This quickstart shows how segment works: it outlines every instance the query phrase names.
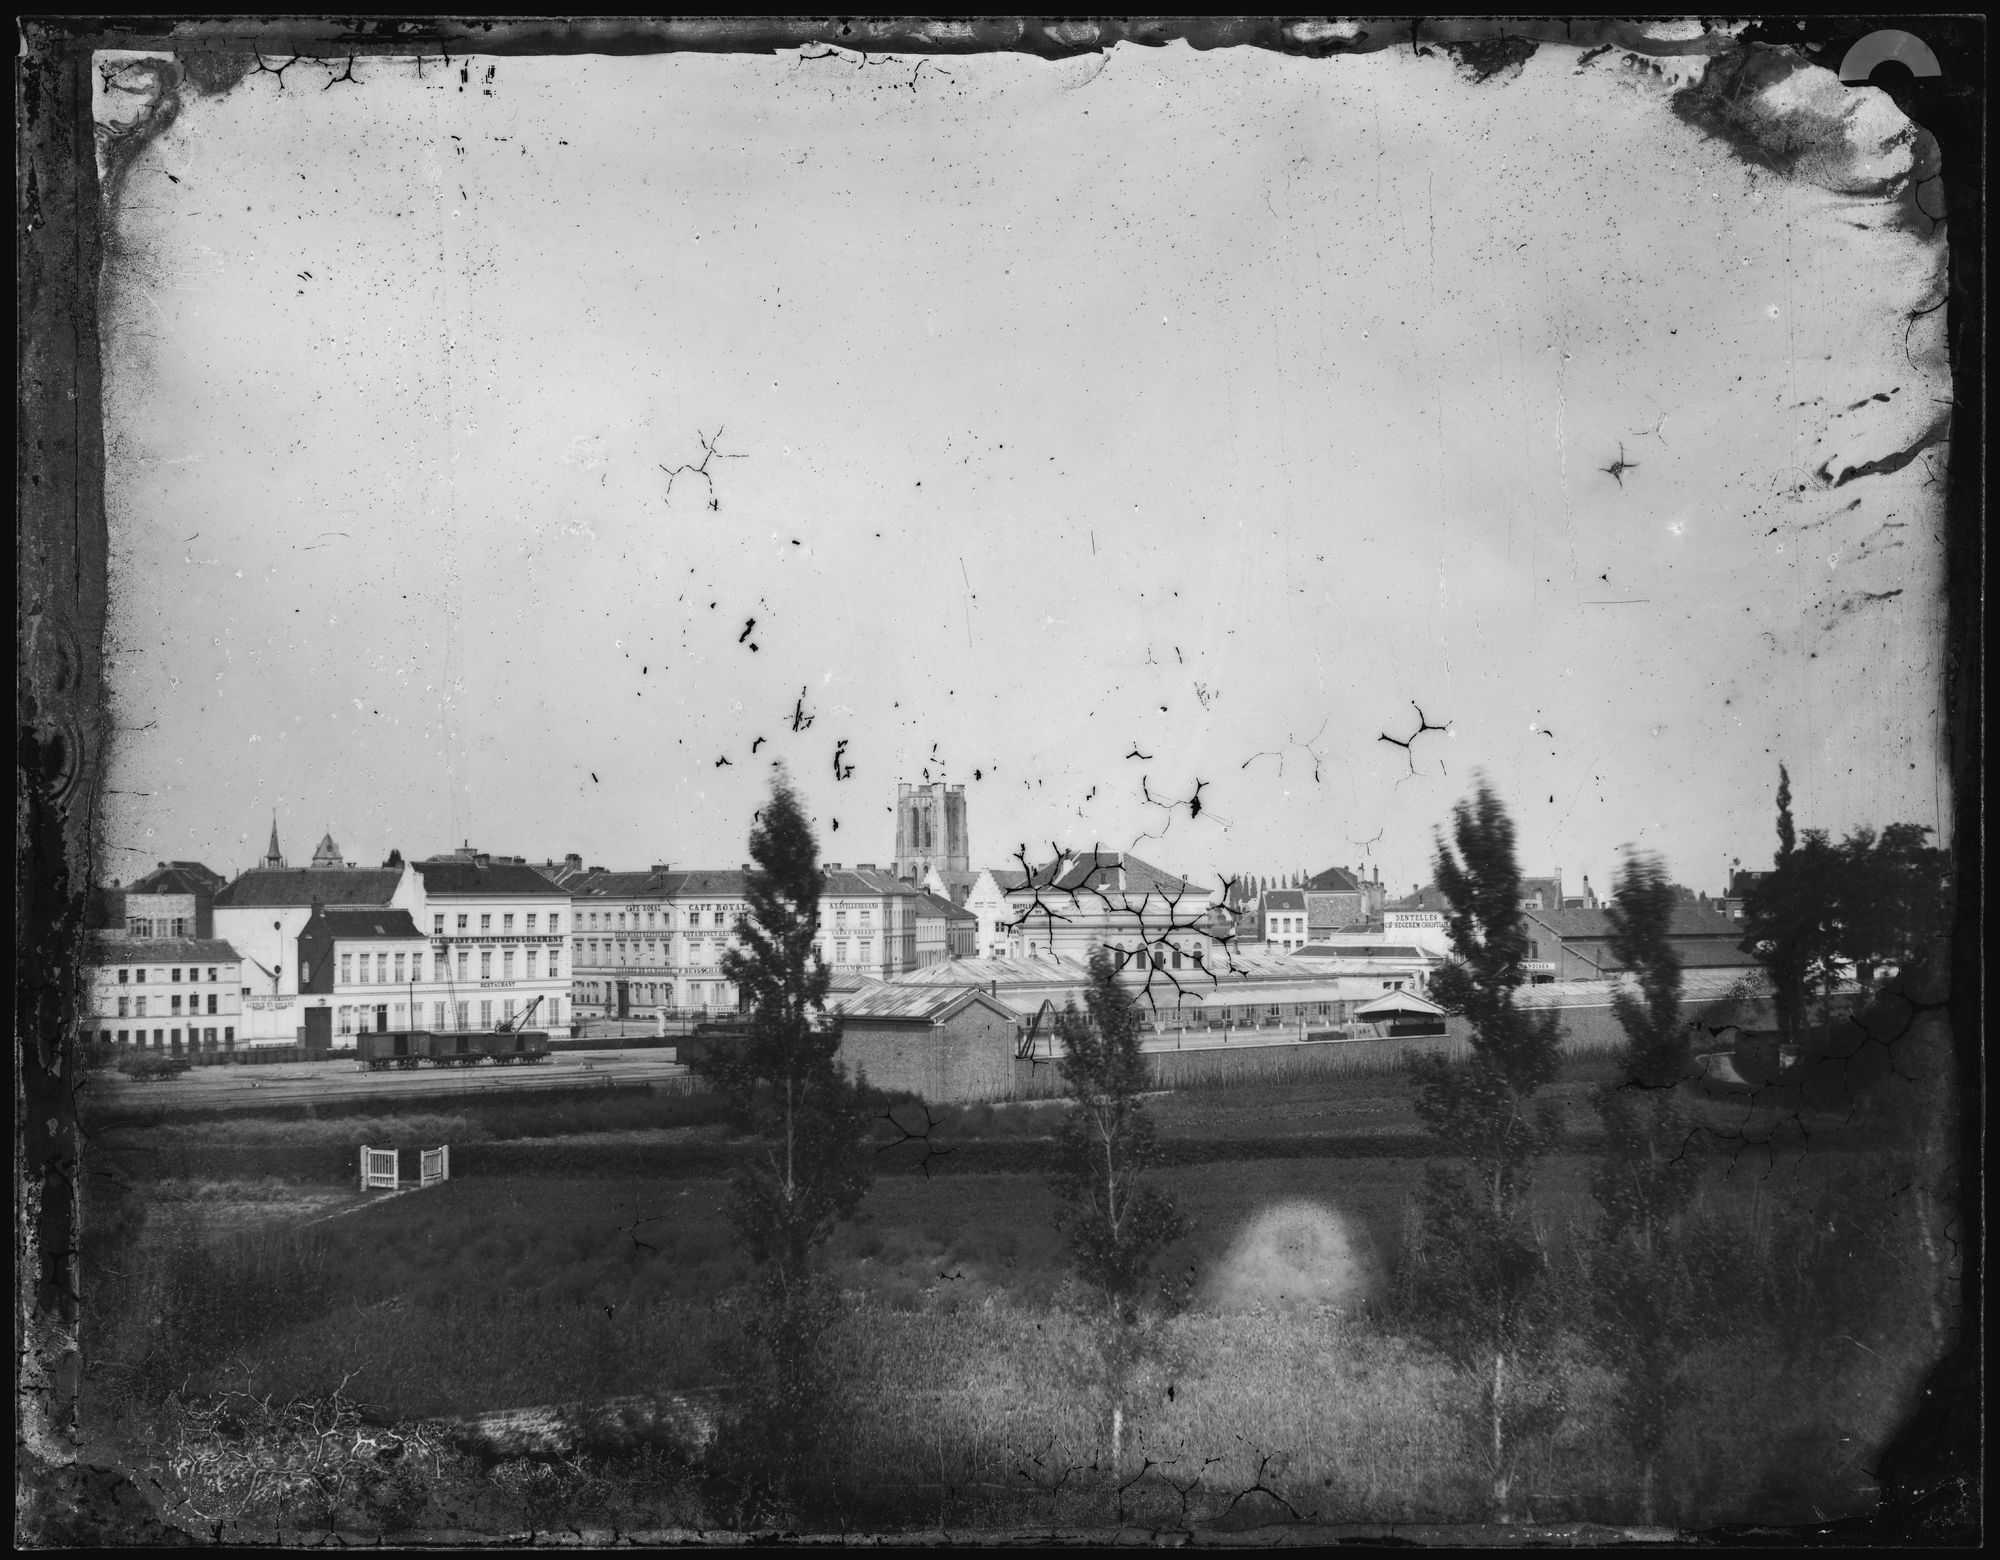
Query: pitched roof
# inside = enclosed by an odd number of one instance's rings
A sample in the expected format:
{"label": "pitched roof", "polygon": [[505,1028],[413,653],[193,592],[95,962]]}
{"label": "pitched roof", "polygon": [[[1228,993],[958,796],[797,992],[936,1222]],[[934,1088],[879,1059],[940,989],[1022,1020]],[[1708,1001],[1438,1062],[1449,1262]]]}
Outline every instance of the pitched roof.
{"label": "pitched roof", "polygon": [[332,936],[344,940],[372,938],[395,939],[422,939],[422,935],[408,912],[400,910],[322,909],[318,917]]}
{"label": "pitched roof", "polygon": [[1415,993],[1407,991],[1392,991],[1373,1001],[1358,1006],[1354,1011],[1354,1017],[1361,1020],[1374,1021],[1403,1015],[1429,1018],[1446,1016],[1441,1006]]}
{"label": "pitched roof", "polygon": [[[1574,940],[1605,940],[1612,936],[1609,912],[1602,908],[1588,909],[1526,911],[1527,919],[1539,924],[1566,942]],[[1745,933],[1741,924],[1700,904],[1682,901],[1673,905],[1667,933],[1672,938],[1725,937],[1739,942]]]}
{"label": "pitched roof", "polygon": [[179,894],[212,893],[227,881],[200,862],[175,861],[161,864],[153,871],[125,886],[123,892],[143,894]]}
{"label": "pitched roof", "polygon": [[1350,892],[1361,892],[1361,885],[1354,875],[1345,868],[1331,867],[1309,878],[1305,887],[1315,891]]}
{"label": "pitched roof", "polygon": [[1025,886],[1028,876],[1026,872],[1017,868],[998,868],[989,870],[996,884],[1004,893]]}
{"label": "pitched roof", "polygon": [[216,894],[215,903],[218,908],[305,906],[315,903],[352,905],[387,904],[402,880],[399,869],[320,868],[251,868]]}
{"label": "pitched roof", "polygon": [[1121,893],[1129,897],[1159,893],[1170,897],[1192,892],[1203,892],[1190,883],[1154,866],[1129,853],[1088,851],[1034,867],[1020,887],[1033,886],[1066,893],[1084,892]]}
{"label": "pitched roof", "polygon": [[1012,1021],[1017,1016],[1014,1010],[979,988],[879,985],[835,1003],[848,1021],[928,1023],[941,1022],[974,1005],[986,1007]]}
{"label": "pitched roof", "polygon": [[948,921],[978,921],[977,915],[946,899],[933,893],[922,892],[918,909],[920,915],[927,912],[941,916]]}
{"label": "pitched roof", "polygon": [[89,940],[85,962],[90,965],[109,966],[183,962],[241,963],[240,956],[228,942],[215,939],[163,939],[131,940],[97,936]]}
{"label": "pitched roof", "polygon": [[1351,945],[1309,944],[1291,951],[1294,958],[1327,959],[1414,961],[1428,963],[1440,962],[1439,956],[1413,945],[1389,944],[1357,944]]}
{"label": "pitched roof", "polygon": [[426,895],[467,896],[530,896],[569,897],[569,892],[524,863],[494,863],[481,865],[474,862],[445,860],[414,863],[415,869],[422,877]]}
{"label": "pitched roof", "polygon": [[1417,910],[1449,912],[1451,907],[1442,890],[1435,883],[1425,886],[1402,898],[1389,902],[1384,908],[1396,910]]}
{"label": "pitched roof", "polygon": [[1267,891],[1262,897],[1263,907],[1266,911],[1303,911],[1306,907],[1305,894],[1300,890],[1287,889]]}

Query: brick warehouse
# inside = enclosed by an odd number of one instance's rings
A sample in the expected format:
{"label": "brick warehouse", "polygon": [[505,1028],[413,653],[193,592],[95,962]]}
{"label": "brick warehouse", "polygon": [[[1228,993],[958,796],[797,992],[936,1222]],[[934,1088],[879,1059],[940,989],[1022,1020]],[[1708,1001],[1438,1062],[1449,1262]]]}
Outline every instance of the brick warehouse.
{"label": "brick warehouse", "polygon": [[879,1089],[910,1092],[930,1103],[961,1103],[1002,1098],[1013,1092],[1019,1018],[1013,1010],[986,992],[970,988],[884,986],[867,990],[838,1003],[844,1022],[839,1055],[842,1062]]}

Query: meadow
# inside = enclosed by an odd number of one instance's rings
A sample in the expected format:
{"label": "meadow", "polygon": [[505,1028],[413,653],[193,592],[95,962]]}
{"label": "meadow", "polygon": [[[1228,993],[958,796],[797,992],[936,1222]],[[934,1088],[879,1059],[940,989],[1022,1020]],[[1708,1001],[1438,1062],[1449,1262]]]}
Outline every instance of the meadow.
{"label": "meadow", "polygon": [[[1392,1284],[1423,1160],[1404,1078],[1328,1073],[1300,1078],[1247,1075],[1159,1094],[1149,1104],[1174,1155],[1158,1173],[1192,1216],[1192,1233],[1166,1254],[1122,1458],[1111,1461],[1101,1325],[1070,1286],[1039,1161],[1058,1106],[1027,1101],[942,1111],[884,1100],[877,1185],[826,1252],[844,1306],[834,1341],[844,1428],[823,1470],[862,1525],[1248,1521],[1312,1514],[1329,1521],[1461,1521],[1484,1516],[1476,1450],[1464,1439],[1479,1387],[1399,1330]],[[744,1274],[725,1212],[730,1133],[705,1095],[669,1095],[571,1105],[546,1100],[413,1115],[129,1123],[102,1132],[85,1248],[89,1390],[114,1439],[144,1448],[173,1414],[232,1391],[280,1403],[342,1393],[388,1423],[727,1384],[743,1337],[735,1287]],[[1734,1289],[1735,1315],[1688,1357],[1686,1399],[1661,1482],[1676,1522],[1788,1521],[1866,1507],[1868,1454],[1890,1430],[1939,1340],[1907,1197],[1909,1163],[1832,1118],[1805,1122],[1738,1101],[1700,1103],[1709,1120],[1700,1220]],[[424,1486],[342,1519],[356,1532],[539,1519],[660,1527],[731,1520],[687,1466],[580,1458],[534,1473],[444,1463]],[[1567,1398],[1556,1428],[1530,1448],[1521,1486],[1536,1516],[1627,1519],[1632,1485],[1610,1422],[1616,1375],[1570,1335],[1546,1367]],[[1538,1170],[1532,1207],[1554,1273],[1573,1275],[1589,1250],[1589,1093],[1604,1063],[1575,1057],[1558,1089],[1579,1136]],[[423,1192],[366,1200],[338,1168],[356,1144],[454,1144],[454,1180]]]}

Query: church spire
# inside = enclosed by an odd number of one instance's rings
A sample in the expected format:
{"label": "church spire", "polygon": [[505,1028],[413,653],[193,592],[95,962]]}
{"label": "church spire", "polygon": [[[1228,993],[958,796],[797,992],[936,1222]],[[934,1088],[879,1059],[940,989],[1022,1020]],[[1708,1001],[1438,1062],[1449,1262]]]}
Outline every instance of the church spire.
{"label": "church spire", "polygon": [[267,868],[281,868],[284,864],[280,849],[276,816],[274,808],[269,847],[264,864]]}

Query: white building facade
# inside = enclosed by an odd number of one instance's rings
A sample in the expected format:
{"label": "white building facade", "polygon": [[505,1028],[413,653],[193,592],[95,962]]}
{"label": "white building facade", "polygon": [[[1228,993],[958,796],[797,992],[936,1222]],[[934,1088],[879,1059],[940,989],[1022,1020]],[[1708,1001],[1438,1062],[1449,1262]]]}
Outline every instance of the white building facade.
{"label": "white building facade", "polygon": [[93,937],[86,957],[84,1034],[101,1042],[173,1053],[235,1048],[240,1042],[240,961],[229,943],[215,939],[139,939],[128,937]]}

